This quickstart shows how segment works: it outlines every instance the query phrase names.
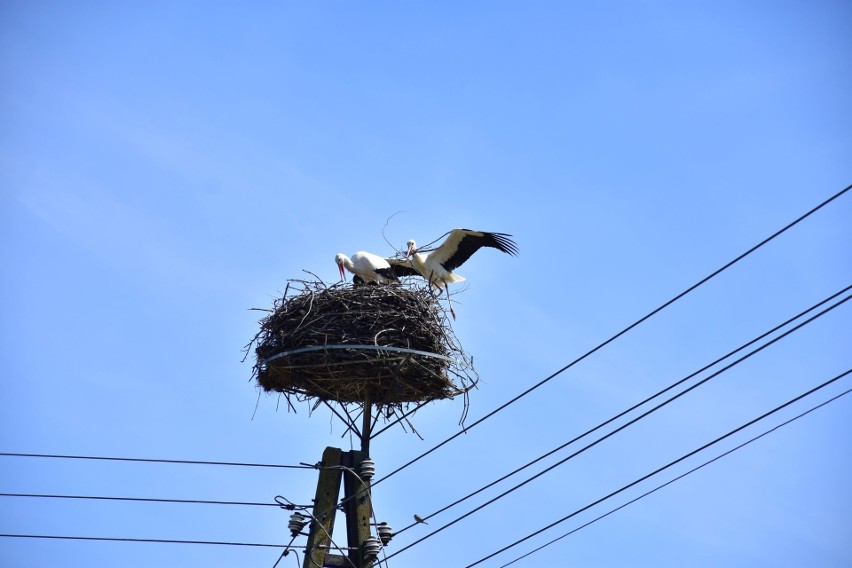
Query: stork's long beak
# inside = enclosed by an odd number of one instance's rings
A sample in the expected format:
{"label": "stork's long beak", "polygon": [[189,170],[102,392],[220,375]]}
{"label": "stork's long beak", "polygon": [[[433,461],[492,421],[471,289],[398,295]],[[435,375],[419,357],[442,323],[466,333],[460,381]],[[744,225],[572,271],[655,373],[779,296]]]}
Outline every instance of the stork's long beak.
{"label": "stork's long beak", "polygon": [[406,255],[405,260],[408,260],[409,258],[415,251],[413,246],[409,246]]}
{"label": "stork's long beak", "polygon": [[340,273],[340,277],[341,281],[345,280],[345,273],[344,268],[342,264],[338,264],[339,271]]}

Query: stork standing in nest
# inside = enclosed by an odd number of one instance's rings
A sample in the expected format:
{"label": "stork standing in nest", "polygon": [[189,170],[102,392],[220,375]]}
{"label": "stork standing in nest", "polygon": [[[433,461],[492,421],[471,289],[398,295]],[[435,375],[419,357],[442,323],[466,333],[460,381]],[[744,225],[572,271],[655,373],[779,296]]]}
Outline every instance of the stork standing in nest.
{"label": "stork standing in nest", "polygon": [[353,282],[357,284],[363,283],[368,284],[372,282],[379,284],[385,284],[394,282],[398,282],[399,278],[395,273],[388,261],[384,258],[368,252],[360,251],[354,254],[351,259],[343,253],[338,253],[335,257],[335,261],[339,268],[341,280],[344,278],[344,268],[354,274]]}
{"label": "stork standing in nest", "polygon": [[483,247],[494,248],[515,257],[518,253],[517,246],[509,234],[484,232],[465,229],[454,229],[440,246],[425,255],[421,253],[414,240],[408,240],[405,260],[387,259],[396,276],[419,275],[425,278],[440,291],[446,289],[448,302],[453,319],[457,318],[450,300],[448,283],[464,281],[466,279],[452,271],[468,260],[476,251]]}

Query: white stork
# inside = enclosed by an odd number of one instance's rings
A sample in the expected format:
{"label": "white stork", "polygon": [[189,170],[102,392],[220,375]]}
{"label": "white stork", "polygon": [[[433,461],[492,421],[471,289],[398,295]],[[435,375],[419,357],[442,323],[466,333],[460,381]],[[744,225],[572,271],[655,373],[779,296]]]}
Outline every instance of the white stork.
{"label": "white stork", "polygon": [[354,274],[353,283],[367,283],[374,282],[378,284],[384,284],[398,281],[398,278],[386,259],[377,255],[368,252],[358,251],[353,255],[351,259],[342,253],[338,253],[335,257],[335,261],[339,268],[341,280],[344,280],[344,268]]}
{"label": "white stork", "polygon": [[483,247],[495,248],[513,256],[518,254],[517,246],[508,234],[483,232],[466,229],[454,229],[448,233],[445,242],[425,256],[419,250],[414,239],[407,242],[407,252],[405,260],[388,259],[397,276],[417,274],[425,278],[440,291],[446,288],[451,314],[455,320],[456,315],[450,301],[448,284],[465,280],[465,278],[451,271],[464,263],[479,249]]}

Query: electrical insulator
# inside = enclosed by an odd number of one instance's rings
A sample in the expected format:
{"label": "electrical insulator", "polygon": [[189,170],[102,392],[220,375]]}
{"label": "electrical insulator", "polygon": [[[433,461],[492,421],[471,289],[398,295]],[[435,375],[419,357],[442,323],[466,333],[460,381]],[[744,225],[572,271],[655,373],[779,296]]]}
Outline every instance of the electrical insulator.
{"label": "electrical insulator", "polygon": [[362,461],[360,465],[360,475],[363,479],[368,480],[372,478],[375,474],[375,462],[369,458]]}
{"label": "electrical insulator", "polygon": [[377,525],[377,530],[379,538],[383,545],[387,545],[390,541],[394,535],[392,527],[386,522],[382,522]]}
{"label": "electrical insulator", "polygon": [[363,556],[365,561],[370,562],[378,558],[378,555],[382,547],[382,545],[378,538],[371,536],[363,542]]}
{"label": "electrical insulator", "polygon": [[296,512],[291,515],[288,527],[293,537],[297,536],[302,530],[307,523],[308,517],[305,516],[297,512]]}

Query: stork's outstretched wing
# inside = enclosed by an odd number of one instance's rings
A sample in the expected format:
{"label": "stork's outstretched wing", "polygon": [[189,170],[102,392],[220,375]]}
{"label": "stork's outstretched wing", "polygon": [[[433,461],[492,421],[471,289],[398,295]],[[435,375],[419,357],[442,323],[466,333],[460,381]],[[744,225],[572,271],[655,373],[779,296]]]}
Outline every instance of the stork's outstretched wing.
{"label": "stork's outstretched wing", "polygon": [[386,269],[391,271],[396,278],[404,276],[422,276],[414,267],[411,261],[397,258],[386,258],[387,262],[390,264],[390,268]]}
{"label": "stork's outstretched wing", "polygon": [[478,250],[483,247],[495,248],[503,252],[514,256],[518,254],[517,244],[510,239],[511,235],[503,233],[494,233],[477,231],[466,229],[453,229],[446,240],[435,250],[429,254],[429,259],[441,264],[446,270],[451,271],[460,266],[465,262]]}

